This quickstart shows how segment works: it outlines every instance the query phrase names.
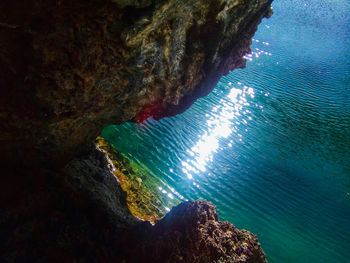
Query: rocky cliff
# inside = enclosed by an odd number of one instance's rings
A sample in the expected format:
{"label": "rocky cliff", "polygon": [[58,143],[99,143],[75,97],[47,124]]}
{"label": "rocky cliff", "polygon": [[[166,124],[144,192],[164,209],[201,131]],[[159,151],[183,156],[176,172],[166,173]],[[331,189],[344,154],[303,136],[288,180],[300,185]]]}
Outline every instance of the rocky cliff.
{"label": "rocky cliff", "polygon": [[253,234],[235,229],[230,223],[219,223],[213,205],[203,202],[185,203],[174,209],[154,227],[133,217],[127,208],[125,195],[110,169],[107,156],[92,144],[103,127],[109,124],[118,124],[128,121],[141,122],[150,117],[157,119],[183,112],[198,98],[209,93],[220,77],[232,69],[244,67],[243,55],[248,52],[252,37],[262,18],[271,15],[270,0],[47,0],[16,1],[4,0],[0,2],[0,82],[2,93],[0,97],[0,147],[1,151],[0,224],[0,262],[147,262],[152,256],[152,262],[264,262],[264,255]]}
{"label": "rocky cliff", "polygon": [[0,224],[0,262],[7,262],[151,262],[160,263],[169,262],[173,263],[178,262],[198,263],[203,262],[217,263],[226,262],[266,262],[265,255],[259,244],[256,236],[246,230],[239,230],[228,222],[219,222],[214,205],[205,201],[186,202],[175,207],[162,219],[153,226],[147,221],[143,221],[131,215],[126,204],[126,196],[112,172],[112,164],[106,154],[97,147],[88,155],[74,159],[65,167],[61,174],[55,174],[48,171],[45,175],[46,179],[36,180],[34,186],[28,181],[20,183],[11,191],[16,191],[17,200],[5,199],[6,194],[1,193],[1,208],[7,208],[1,211]]}
{"label": "rocky cliff", "polygon": [[0,148],[3,156],[9,162],[30,166],[50,163],[60,167],[78,154],[86,153],[91,143],[98,135],[103,127],[109,124],[118,124],[128,121],[141,122],[151,116],[157,119],[182,112],[198,98],[207,94],[213,88],[220,77],[232,69],[244,67],[245,62],[242,56],[248,52],[252,37],[263,17],[269,15],[271,0],[147,0],[140,1],[114,0],[81,0],[19,1],[3,0],[0,4],[0,83],[2,90],[0,98],[0,120],[2,127],[0,133]]}

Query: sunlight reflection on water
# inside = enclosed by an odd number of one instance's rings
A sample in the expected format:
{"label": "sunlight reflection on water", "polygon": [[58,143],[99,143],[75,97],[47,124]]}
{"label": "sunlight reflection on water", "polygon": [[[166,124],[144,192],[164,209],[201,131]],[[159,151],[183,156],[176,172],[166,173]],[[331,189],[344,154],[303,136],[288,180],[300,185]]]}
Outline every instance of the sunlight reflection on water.
{"label": "sunlight reflection on water", "polygon": [[[237,122],[234,120],[239,116],[249,113],[249,111],[243,111],[244,106],[249,106],[247,98],[254,98],[254,92],[253,88],[246,86],[242,88],[232,88],[226,98],[220,100],[219,106],[214,107],[206,117],[208,117],[207,124],[208,130],[201,136],[199,140],[191,149],[187,150],[189,156],[186,161],[182,161],[182,171],[186,174],[189,179],[193,179],[193,173],[198,174],[201,172],[205,172],[207,163],[213,161],[213,154],[219,149],[219,140],[222,138],[227,138],[233,132],[237,133],[237,135],[241,137],[237,132]],[[232,140],[227,146],[232,147]],[[242,119],[244,123],[248,123],[246,119]],[[251,121],[251,116],[247,118]],[[236,85],[242,85],[240,82]],[[233,83],[229,83],[230,87]]]}
{"label": "sunlight reflection on water", "polygon": [[143,164],[150,177],[158,177],[157,188],[169,202],[162,204],[163,211],[168,211],[176,200],[208,199],[216,204],[220,218],[232,222],[238,227],[248,229],[257,234],[270,262],[302,263],[307,262],[348,262],[350,209],[349,204],[349,144],[350,140],[349,61],[349,16],[350,0],[314,0],[306,1],[284,0],[274,2],[275,14],[268,20],[264,20],[253,40],[250,54],[246,54],[247,68],[243,70],[236,70],[221,79],[211,94],[199,100],[184,113],[173,118],[158,121],[148,120],[143,125],[127,124],[111,129],[110,139],[131,158]]}

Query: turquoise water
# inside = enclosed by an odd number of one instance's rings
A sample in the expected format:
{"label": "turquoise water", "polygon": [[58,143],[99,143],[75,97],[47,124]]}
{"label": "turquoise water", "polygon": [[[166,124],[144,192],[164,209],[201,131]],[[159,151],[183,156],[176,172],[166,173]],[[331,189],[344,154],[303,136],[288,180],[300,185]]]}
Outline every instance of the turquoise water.
{"label": "turquoise water", "polygon": [[150,175],[160,179],[160,185],[154,186],[170,198],[182,200],[204,198],[216,204],[220,219],[230,221],[239,228],[245,228],[257,234],[269,261],[279,263],[350,262],[350,17],[350,0],[315,0],[305,1],[275,0],[273,5],[275,13],[271,19],[263,21],[253,41],[252,54],[247,56],[247,69],[237,70],[222,78],[210,95],[197,101],[187,112],[172,118],[167,118],[160,121],[148,120],[140,125],[128,123],[121,126],[109,126],[103,132],[103,136],[115,145],[117,149],[144,167]]}

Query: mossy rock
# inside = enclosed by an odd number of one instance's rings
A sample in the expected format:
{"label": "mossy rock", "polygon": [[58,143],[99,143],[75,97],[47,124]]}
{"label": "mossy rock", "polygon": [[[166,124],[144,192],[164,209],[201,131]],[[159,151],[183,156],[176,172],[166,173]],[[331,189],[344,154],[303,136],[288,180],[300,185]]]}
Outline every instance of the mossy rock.
{"label": "mossy rock", "polygon": [[157,187],[158,182],[152,180],[149,174],[140,167],[137,167],[137,165],[115,149],[111,144],[101,137],[97,137],[96,142],[97,146],[106,153],[113,164],[114,171],[113,172],[118,179],[122,188],[127,193],[127,204],[130,211],[133,215],[141,219],[149,221],[152,223],[164,216],[166,212],[163,207],[170,207],[176,205],[181,202],[178,200],[171,200],[171,204],[169,204],[169,200],[164,195],[160,193]]}

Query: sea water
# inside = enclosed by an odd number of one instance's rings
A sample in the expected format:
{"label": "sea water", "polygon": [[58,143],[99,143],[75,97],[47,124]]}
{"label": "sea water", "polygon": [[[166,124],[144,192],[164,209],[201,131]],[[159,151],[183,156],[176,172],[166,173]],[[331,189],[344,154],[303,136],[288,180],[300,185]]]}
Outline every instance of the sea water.
{"label": "sea water", "polygon": [[157,121],[150,119],[141,124],[127,123],[121,126],[108,126],[101,134],[121,152],[144,168],[150,176],[159,179],[159,185],[153,186],[171,199],[185,200],[206,199],[216,204],[220,220],[227,220],[239,228],[247,229],[257,234],[269,261],[277,263],[324,263],[350,262],[350,0],[276,0],[273,4],[274,14],[271,18],[262,22],[253,40],[252,53],[247,55],[247,69],[233,71],[221,79],[211,94],[199,100],[186,112],[178,116]]}

